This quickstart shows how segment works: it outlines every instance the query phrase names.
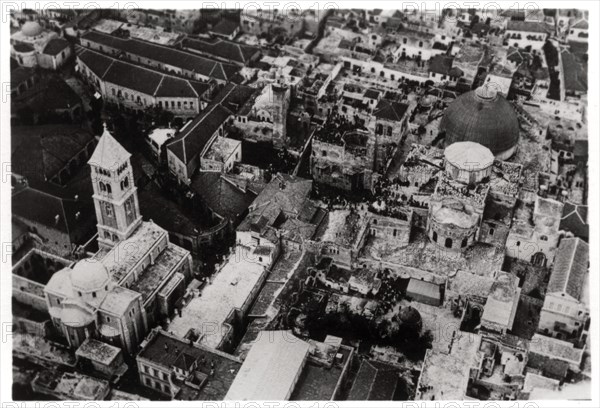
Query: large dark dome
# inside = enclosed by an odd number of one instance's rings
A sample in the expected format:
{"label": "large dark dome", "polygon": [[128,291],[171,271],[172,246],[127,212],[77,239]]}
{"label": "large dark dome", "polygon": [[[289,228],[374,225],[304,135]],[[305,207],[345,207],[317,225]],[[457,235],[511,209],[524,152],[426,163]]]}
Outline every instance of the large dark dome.
{"label": "large dark dome", "polygon": [[506,159],[512,155],[519,138],[519,125],[517,115],[510,103],[502,96],[489,87],[481,87],[476,90],[465,93],[452,102],[445,112],[440,124],[440,132],[446,132],[445,141],[447,147],[455,142],[468,141],[479,143],[490,149],[495,156],[500,159]]}

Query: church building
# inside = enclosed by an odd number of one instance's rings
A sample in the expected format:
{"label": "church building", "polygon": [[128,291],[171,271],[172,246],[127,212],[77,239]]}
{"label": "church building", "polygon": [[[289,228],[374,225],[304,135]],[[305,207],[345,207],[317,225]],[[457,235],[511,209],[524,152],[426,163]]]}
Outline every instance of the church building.
{"label": "church building", "polygon": [[169,242],[168,232],[151,221],[142,221],[129,154],[106,129],[88,163],[92,169],[93,196],[97,219],[99,251],[91,258],[81,260],[55,273],[44,289],[48,309],[55,327],[67,340],[71,347],[77,348],[89,337],[121,348],[129,354],[134,354],[147,333],[162,320],[174,312],[175,302],[181,298],[190,279],[192,263],[189,251]]}

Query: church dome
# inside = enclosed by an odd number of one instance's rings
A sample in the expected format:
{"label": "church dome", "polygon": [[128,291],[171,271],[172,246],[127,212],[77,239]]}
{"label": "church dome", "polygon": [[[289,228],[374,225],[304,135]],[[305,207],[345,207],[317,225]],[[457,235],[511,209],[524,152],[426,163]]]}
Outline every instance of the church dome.
{"label": "church dome", "polygon": [[490,149],[497,159],[505,160],[513,154],[519,138],[519,125],[517,115],[510,103],[490,86],[482,86],[476,90],[465,93],[452,102],[445,112],[440,124],[440,131],[446,133],[445,139],[447,147],[456,142],[467,141],[476,142]]}
{"label": "church dome", "polygon": [[21,30],[24,35],[28,37],[34,37],[40,35],[43,31],[43,29],[40,24],[34,21],[30,21],[26,23],[22,26]]}
{"label": "church dome", "polygon": [[110,276],[104,265],[99,260],[81,260],[75,264],[71,273],[71,282],[73,287],[77,290],[86,293],[102,290],[110,281]]}

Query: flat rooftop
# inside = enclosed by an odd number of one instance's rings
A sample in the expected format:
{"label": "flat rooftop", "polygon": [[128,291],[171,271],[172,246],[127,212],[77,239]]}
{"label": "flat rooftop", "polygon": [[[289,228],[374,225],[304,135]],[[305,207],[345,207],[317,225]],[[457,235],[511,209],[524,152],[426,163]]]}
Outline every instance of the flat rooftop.
{"label": "flat rooftop", "polygon": [[226,334],[222,327],[233,308],[240,309],[251,301],[251,297],[266,271],[264,266],[246,259],[236,259],[239,252],[250,253],[243,249],[228,259],[224,266],[217,272],[212,280],[203,289],[199,296],[192,299],[181,311],[181,316],[175,316],[169,326],[168,330],[178,336],[184,338],[192,328],[200,336],[199,343],[214,348],[218,347]]}
{"label": "flat rooftop", "polygon": [[76,351],[76,355],[87,359],[107,365],[111,364],[117,357],[121,351],[119,348],[103,342],[91,338],[87,338]]}
{"label": "flat rooftop", "polygon": [[130,289],[141,294],[144,301],[155,291],[167,276],[175,267],[179,263],[188,256],[188,252],[184,249],[174,244],[170,243],[166,247],[155,260],[154,264],[145,269],[140,275],[137,281],[136,281],[131,285]]}
{"label": "flat rooftop", "polygon": [[115,282],[120,282],[132,269],[138,262],[146,256],[148,252],[161,238],[167,234],[165,230],[152,222],[143,222],[133,234],[131,237],[116,244],[101,260],[102,264],[106,267]]}
{"label": "flat rooftop", "polygon": [[451,351],[440,351],[428,350],[424,360],[417,390],[417,400],[464,400],[466,392],[471,368],[479,368],[481,335],[456,331],[456,336],[450,347]]}
{"label": "flat rooftop", "polygon": [[343,374],[346,365],[352,354],[352,349],[346,346],[341,346],[337,352],[342,356],[340,361],[334,362],[333,367],[327,367],[319,364],[313,361],[309,358],[302,372],[290,399],[301,401],[324,401],[333,399],[339,382]]}
{"label": "flat rooftop", "polygon": [[218,137],[213,143],[203,158],[220,162],[225,162],[234,152],[241,145],[241,141],[224,137]]}
{"label": "flat rooftop", "polygon": [[360,254],[362,256],[375,259],[384,259],[390,263],[416,268],[444,276],[449,276],[460,270],[482,276],[491,276],[496,271],[501,269],[504,258],[504,251],[483,243],[476,243],[462,252],[451,251],[432,243],[424,233],[416,231],[409,244],[405,246],[396,244],[389,241],[372,239],[369,237]]}

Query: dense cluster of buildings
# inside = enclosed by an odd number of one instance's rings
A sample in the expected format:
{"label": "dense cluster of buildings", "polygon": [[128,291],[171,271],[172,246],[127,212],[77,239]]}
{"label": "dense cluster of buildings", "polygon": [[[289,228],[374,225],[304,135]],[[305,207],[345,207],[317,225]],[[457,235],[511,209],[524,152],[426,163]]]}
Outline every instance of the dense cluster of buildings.
{"label": "dense cluster of buildings", "polygon": [[517,400],[591,378],[588,196],[587,75],[587,12],[576,10],[455,10],[436,17],[413,10],[284,10],[278,10],[77,10],[22,11],[11,16],[13,304],[15,372],[30,363],[41,368],[21,385],[29,391],[59,399],[280,400]]}

